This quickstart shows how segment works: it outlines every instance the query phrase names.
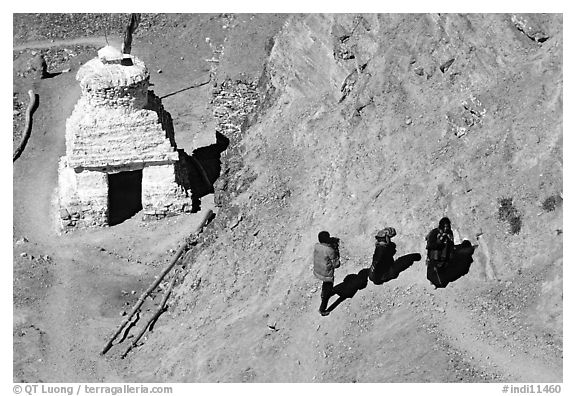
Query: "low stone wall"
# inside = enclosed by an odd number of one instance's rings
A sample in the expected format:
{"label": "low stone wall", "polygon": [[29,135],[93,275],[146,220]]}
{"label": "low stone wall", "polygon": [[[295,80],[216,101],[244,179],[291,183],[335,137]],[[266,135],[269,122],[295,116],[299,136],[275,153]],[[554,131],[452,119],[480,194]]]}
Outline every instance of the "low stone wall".
{"label": "low stone wall", "polygon": [[241,132],[244,125],[249,114],[255,110],[259,102],[259,95],[257,83],[249,83],[237,81],[226,80],[218,87],[213,90],[213,97],[212,104],[214,105],[213,114],[217,122],[216,131],[222,133],[228,138],[235,137]]}

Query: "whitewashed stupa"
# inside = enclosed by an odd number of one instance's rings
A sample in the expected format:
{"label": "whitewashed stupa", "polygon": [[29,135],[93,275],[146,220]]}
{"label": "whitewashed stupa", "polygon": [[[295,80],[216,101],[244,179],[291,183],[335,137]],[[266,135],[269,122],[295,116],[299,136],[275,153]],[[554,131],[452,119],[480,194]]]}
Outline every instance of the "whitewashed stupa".
{"label": "whitewashed stupa", "polygon": [[123,221],[142,210],[145,218],[158,218],[192,210],[191,193],[178,184],[183,175],[179,175],[178,153],[174,142],[171,117],[162,107],[160,99],[149,92],[149,73],[143,62],[134,56],[124,54],[109,45],[98,52],[98,57],[89,61],[80,68],[76,77],[81,86],[82,94],[66,124],[66,155],[60,159],[58,200],[60,221],[63,228],[113,225]]}

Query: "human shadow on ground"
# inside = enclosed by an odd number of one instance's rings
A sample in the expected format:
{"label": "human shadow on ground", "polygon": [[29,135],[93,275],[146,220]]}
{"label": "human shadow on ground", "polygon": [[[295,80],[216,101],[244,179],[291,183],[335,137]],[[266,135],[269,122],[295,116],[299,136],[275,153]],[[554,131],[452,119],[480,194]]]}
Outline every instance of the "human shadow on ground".
{"label": "human shadow on ground", "polygon": [[352,297],[360,290],[366,288],[368,281],[369,268],[364,268],[356,274],[350,274],[346,276],[342,282],[334,286],[334,293],[338,295],[338,299],[331,304],[327,309],[328,312],[330,312],[336,308],[340,304],[347,299]]}
{"label": "human shadow on ground", "polygon": [[376,285],[380,285],[391,280],[398,278],[399,274],[409,268],[415,261],[420,261],[422,257],[420,253],[411,253],[400,257],[396,259],[388,269],[383,272],[382,276],[372,282]]}
{"label": "human shadow on ground", "polygon": [[473,246],[468,240],[464,240],[463,242],[455,247],[453,255],[446,265],[438,269],[437,272],[439,282],[431,282],[438,288],[445,288],[450,282],[454,282],[468,273],[473,261],[473,255],[477,246]]}
{"label": "human shadow on ground", "polygon": [[[356,274],[350,274],[345,277],[342,282],[334,286],[334,293],[338,295],[338,299],[331,304],[326,310],[330,312],[347,299],[355,296],[358,291],[367,287],[370,272],[370,268],[364,268]],[[421,260],[421,255],[418,253],[412,253],[400,257],[394,261],[390,267],[380,276],[378,280],[372,282],[377,285],[380,285],[390,280],[395,279],[399,276],[400,273],[407,269],[416,261]]]}

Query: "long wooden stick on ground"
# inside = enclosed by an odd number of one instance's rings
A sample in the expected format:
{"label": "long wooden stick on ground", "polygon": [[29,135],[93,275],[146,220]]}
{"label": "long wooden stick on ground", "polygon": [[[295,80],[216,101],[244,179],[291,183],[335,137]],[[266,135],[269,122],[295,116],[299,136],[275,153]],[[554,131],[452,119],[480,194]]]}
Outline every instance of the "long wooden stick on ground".
{"label": "long wooden stick on ground", "polygon": [[[113,342],[135,313],[138,311],[145,300],[150,294],[160,283],[166,275],[175,265],[186,248],[186,242],[176,253],[174,258],[171,262],[161,273],[158,277],[139,298],[129,315],[127,315],[114,334],[103,349],[100,354],[103,355],[112,347]],[[194,233],[195,234],[201,231],[213,214],[212,210],[208,210],[204,216],[202,221]]]}
{"label": "long wooden stick on ground", "polygon": [[130,331],[137,323],[139,321],[140,317],[139,311],[136,311],[134,318],[125,328],[123,333],[122,336],[118,342],[119,343],[123,342],[128,336]]}
{"label": "long wooden stick on ground", "polygon": [[144,334],[150,326],[160,315],[165,309],[165,305],[171,292],[175,282],[176,278],[176,274],[175,273],[168,287],[158,308],[142,329],[140,331],[129,346],[125,351],[121,357],[123,360],[127,355],[136,345],[140,339]]}

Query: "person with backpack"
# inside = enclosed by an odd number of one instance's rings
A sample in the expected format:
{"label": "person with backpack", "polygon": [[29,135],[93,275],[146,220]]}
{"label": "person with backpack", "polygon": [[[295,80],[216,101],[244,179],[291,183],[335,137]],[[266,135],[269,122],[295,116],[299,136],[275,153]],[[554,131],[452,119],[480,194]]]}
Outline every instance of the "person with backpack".
{"label": "person with backpack", "polygon": [[453,233],[451,229],[451,223],[449,217],[443,217],[440,221],[438,227],[430,231],[426,237],[427,261],[426,259],[427,269],[427,278],[435,287],[443,287],[443,282],[441,278],[442,268],[444,268],[448,262],[452,257],[454,249],[454,240]]}
{"label": "person with backpack", "polygon": [[334,270],[340,266],[340,258],[338,248],[339,239],[331,237],[327,231],[321,231],[318,235],[318,243],[315,243],[313,255],[313,273],[315,277],[322,281],[321,302],[319,313],[323,316],[328,315],[327,306],[329,299],[335,294],[333,289],[334,281]]}
{"label": "person with backpack", "polygon": [[374,284],[379,285],[390,279],[394,278],[394,256],[396,253],[396,244],[390,240],[396,235],[396,230],[390,226],[378,231],[375,237],[376,241],[373,255],[372,264],[370,268],[368,277]]}

